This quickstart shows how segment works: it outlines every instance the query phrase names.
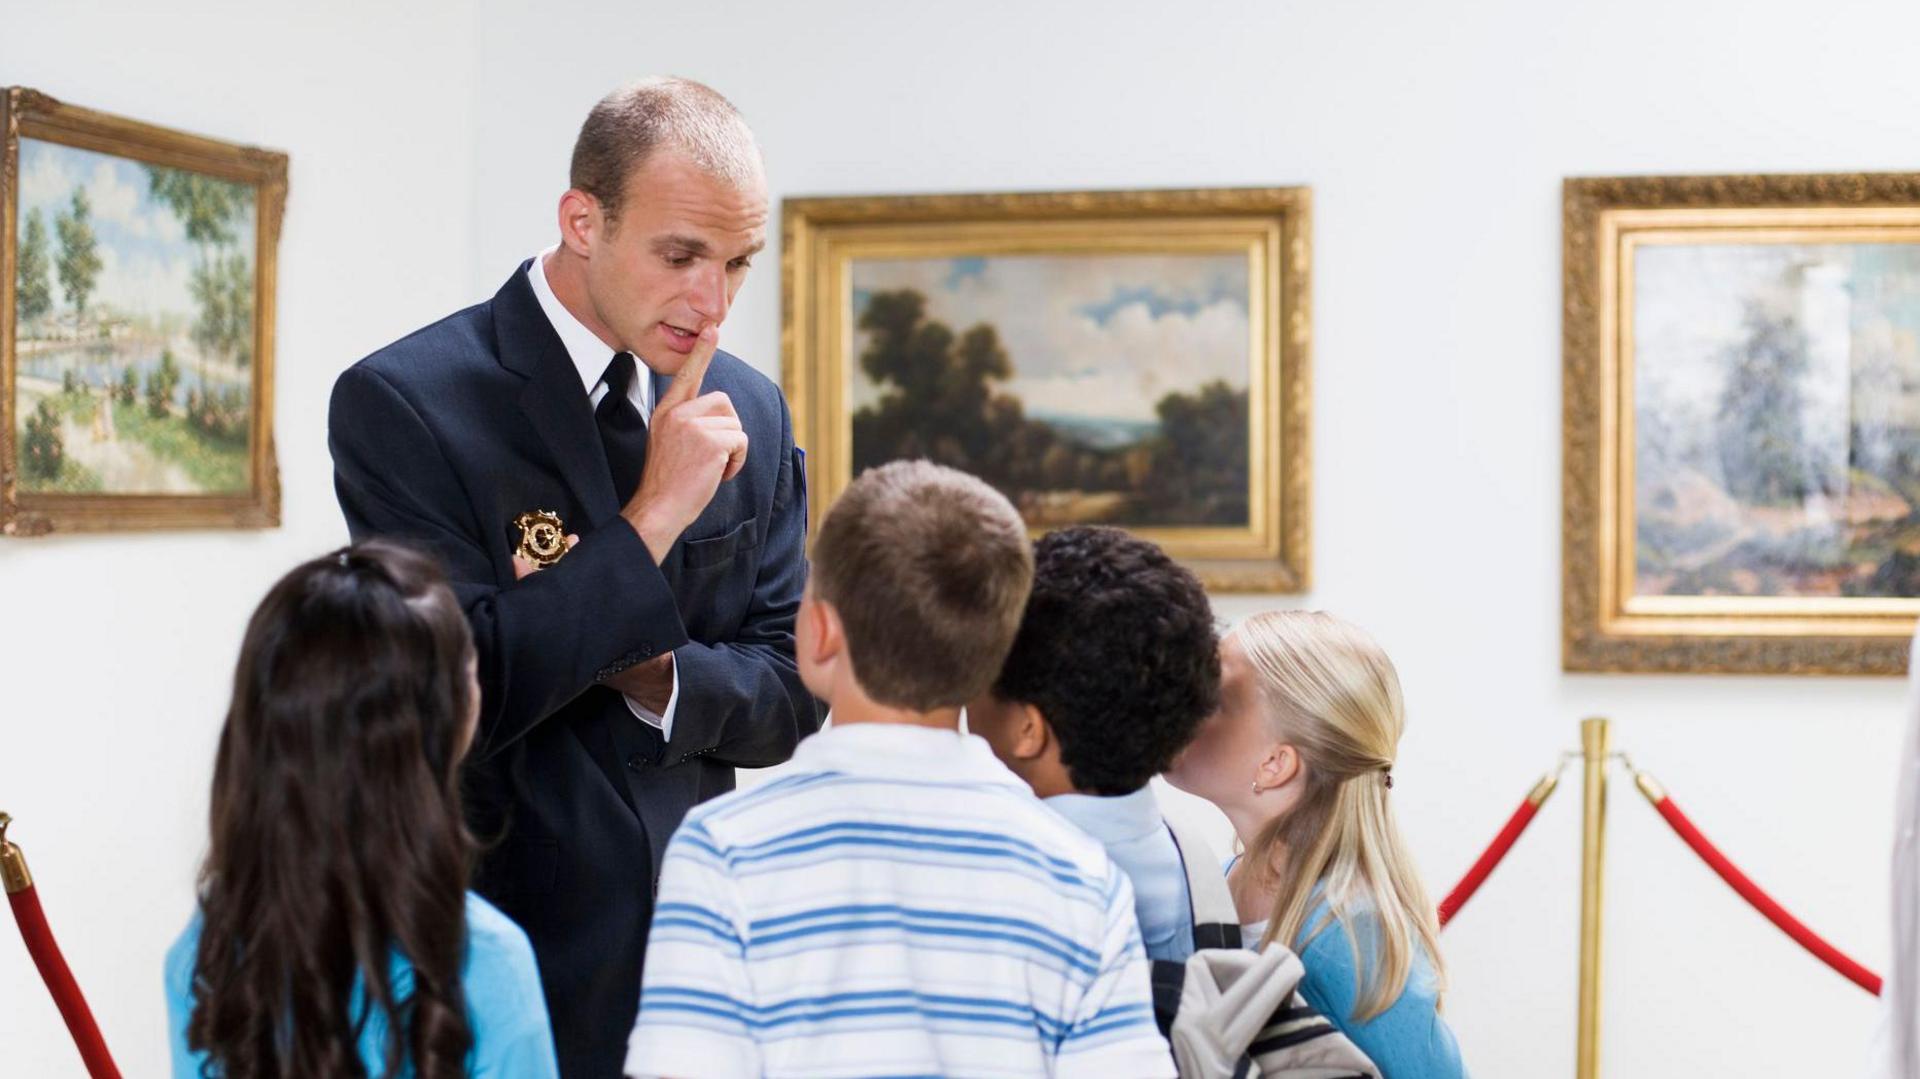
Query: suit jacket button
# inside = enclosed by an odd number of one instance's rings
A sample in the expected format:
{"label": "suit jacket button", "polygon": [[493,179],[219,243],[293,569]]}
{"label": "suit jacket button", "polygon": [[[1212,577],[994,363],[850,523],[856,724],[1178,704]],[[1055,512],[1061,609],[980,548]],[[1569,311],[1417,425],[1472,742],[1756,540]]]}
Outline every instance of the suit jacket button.
{"label": "suit jacket button", "polygon": [[642,771],[651,763],[644,754],[634,753],[628,757],[626,763],[628,768],[635,771]]}

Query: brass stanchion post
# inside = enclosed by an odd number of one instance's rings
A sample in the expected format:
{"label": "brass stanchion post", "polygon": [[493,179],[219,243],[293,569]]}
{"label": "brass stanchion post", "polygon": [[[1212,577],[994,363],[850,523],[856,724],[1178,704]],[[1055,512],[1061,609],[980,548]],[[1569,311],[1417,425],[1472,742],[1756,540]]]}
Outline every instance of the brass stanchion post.
{"label": "brass stanchion post", "polygon": [[33,879],[20,848],[7,840],[6,833],[12,821],[9,814],[0,811],[0,886],[4,886],[4,893],[11,896],[33,886]]}
{"label": "brass stanchion post", "polygon": [[1578,1079],[1599,1079],[1599,1064],[1602,916],[1607,768],[1611,740],[1610,721],[1604,718],[1588,718],[1582,722],[1582,750],[1584,765],[1584,792],[1581,897],[1578,1034],[1576,1072]]}

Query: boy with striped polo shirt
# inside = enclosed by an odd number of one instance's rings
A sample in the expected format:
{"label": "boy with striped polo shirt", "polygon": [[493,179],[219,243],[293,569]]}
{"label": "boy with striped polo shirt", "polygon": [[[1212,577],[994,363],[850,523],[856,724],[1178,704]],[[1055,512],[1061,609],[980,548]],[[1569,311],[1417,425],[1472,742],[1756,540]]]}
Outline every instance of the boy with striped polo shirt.
{"label": "boy with striped polo shirt", "polygon": [[813,573],[798,616],[796,657],[807,687],[832,705],[832,726],[801,743],[788,776],[696,806],[668,846],[626,1071],[638,1077],[960,1076],[1173,1077],[1173,1063],[1153,1021],[1148,976],[1130,885],[1099,845],[1040,804],[980,739],[959,733],[960,706],[992,684],[1013,640],[1032,579],[1032,556],[1022,520],[1004,498],[977,479],[924,462],[898,462],[865,472],[831,508],[815,541]]}

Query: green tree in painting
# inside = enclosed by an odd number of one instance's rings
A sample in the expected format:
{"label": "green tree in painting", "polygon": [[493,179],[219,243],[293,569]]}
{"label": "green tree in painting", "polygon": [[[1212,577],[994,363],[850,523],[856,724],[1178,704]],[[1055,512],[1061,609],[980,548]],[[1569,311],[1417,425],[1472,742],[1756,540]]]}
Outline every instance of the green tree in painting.
{"label": "green tree in painting", "polygon": [[148,411],[153,418],[162,419],[170,415],[173,396],[180,380],[180,370],[170,349],[164,349],[159,364],[147,377],[147,390],[146,394]]}
{"label": "green tree in painting", "polygon": [[1151,518],[1140,523],[1213,522],[1228,523],[1248,520],[1248,392],[1234,389],[1219,380],[1201,386],[1195,394],[1166,394],[1155,407],[1161,424],[1158,444],[1152,447],[1149,470],[1144,485]]}
{"label": "green tree in painting", "polygon": [[1749,304],[1745,317],[1746,340],[1725,352],[1726,379],[1716,414],[1717,449],[1727,492],[1750,504],[1796,503],[1811,494],[1837,492],[1842,477],[1821,474],[1807,451],[1802,416],[1804,401],[1802,383],[1811,367],[1806,333],[1792,316],[1773,313],[1758,304]]}
{"label": "green tree in painting", "polygon": [[189,283],[190,291],[199,307],[199,313],[191,331],[192,339],[203,355],[230,357],[243,367],[251,362],[253,285],[250,265],[244,254],[216,254],[202,267],[195,270]]}
{"label": "green tree in painting", "polygon": [[239,226],[254,206],[253,188],[191,172],[158,166],[146,166],[151,196],[174,211],[188,239],[200,249],[188,287],[200,310],[191,335],[201,354],[245,366],[252,362],[253,277],[250,257],[238,248]]}
{"label": "green tree in painting", "polygon": [[115,391],[115,400],[120,404],[127,406],[135,405],[139,395],[139,386],[138,375],[135,369],[130,366],[124,369],[121,381]]}
{"label": "green tree in painting", "polygon": [[233,245],[238,239],[236,226],[253,206],[252,187],[182,170],[150,165],[145,167],[148,174],[150,195],[173,210],[181,224],[189,241],[207,248]]}
{"label": "green tree in painting", "polygon": [[182,224],[187,239],[199,248],[188,286],[199,311],[190,331],[199,359],[199,386],[188,395],[187,421],[203,434],[226,439],[245,429],[245,395],[215,389],[209,379],[208,361],[229,362],[244,368],[253,361],[253,275],[250,257],[239,246],[239,226],[253,207],[253,188],[192,172],[157,166],[147,166],[151,196],[171,209]]}
{"label": "green tree in painting", "polygon": [[55,225],[60,247],[57,263],[57,273],[67,300],[75,308],[75,328],[78,333],[87,300],[94,290],[102,264],[91,222],[91,207],[85,188],[76,186],[72,194],[69,209],[57,215]]}
{"label": "green tree in painting", "polygon": [[858,323],[870,335],[870,343],[859,359],[863,370],[871,381],[888,388],[877,405],[859,410],[853,418],[856,471],[891,459],[921,456],[971,472],[1003,488],[1013,481],[998,441],[1026,422],[1018,401],[995,394],[994,384],[1012,376],[1012,364],[993,327],[981,324],[957,338],[944,323],[925,319],[925,297],[913,289],[875,293]]}
{"label": "green tree in painting", "polygon": [[26,417],[22,445],[23,470],[28,477],[44,481],[52,481],[60,476],[64,463],[64,446],[60,430],[60,418],[48,399],[42,398],[35,411]]}
{"label": "green tree in painting", "polygon": [[29,323],[44,317],[53,307],[49,240],[41,213],[36,209],[27,214],[18,251],[16,308],[20,322]]}

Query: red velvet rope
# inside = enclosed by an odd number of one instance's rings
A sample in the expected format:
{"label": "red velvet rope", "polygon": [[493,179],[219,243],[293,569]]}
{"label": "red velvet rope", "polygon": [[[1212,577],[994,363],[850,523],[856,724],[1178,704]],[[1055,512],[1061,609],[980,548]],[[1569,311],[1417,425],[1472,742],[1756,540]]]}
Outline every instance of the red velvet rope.
{"label": "red velvet rope", "polygon": [[1479,858],[1455,887],[1438,906],[1438,922],[1443,927],[1448,924],[1461,907],[1472,897],[1494,869],[1503,859],[1541,808],[1530,798],[1523,801]]}
{"label": "red velvet rope", "polygon": [[1710,842],[1664,793],[1652,804],[1674,830],[1713,870],[1758,911],[1807,950],[1834,970],[1876,996],[1880,994],[1882,986],[1881,978],[1831,945],[1790,914],[1748,878]]}
{"label": "red velvet rope", "polygon": [[72,1036],[92,1079],[120,1079],[120,1075],[78,986],[53,937],[34,886],[7,895],[25,944]]}

